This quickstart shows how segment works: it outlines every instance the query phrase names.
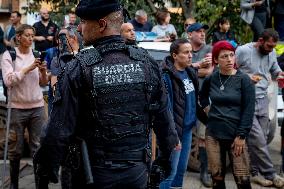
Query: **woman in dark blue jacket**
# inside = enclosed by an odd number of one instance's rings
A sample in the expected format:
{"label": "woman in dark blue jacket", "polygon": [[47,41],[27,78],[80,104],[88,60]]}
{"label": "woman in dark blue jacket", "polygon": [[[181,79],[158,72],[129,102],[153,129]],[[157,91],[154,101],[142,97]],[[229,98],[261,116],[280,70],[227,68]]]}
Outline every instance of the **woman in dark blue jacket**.
{"label": "woman in dark blue jacket", "polygon": [[171,55],[165,58],[165,62],[163,64],[163,78],[168,92],[169,104],[169,108],[173,114],[174,120],[181,144],[182,148],[177,148],[172,152],[171,159],[171,166],[172,170],[170,176],[160,184],[160,189],[167,189],[171,187],[182,187],[184,174],[186,170],[191,147],[192,135],[192,127],[196,125],[196,116],[205,123],[207,118],[206,115],[199,105],[198,100],[198,79],[196,70],[191,65],[192,53],[191,55],[192,49],[191,44],[185,39],[178,39],[171,44],[170,51]]}

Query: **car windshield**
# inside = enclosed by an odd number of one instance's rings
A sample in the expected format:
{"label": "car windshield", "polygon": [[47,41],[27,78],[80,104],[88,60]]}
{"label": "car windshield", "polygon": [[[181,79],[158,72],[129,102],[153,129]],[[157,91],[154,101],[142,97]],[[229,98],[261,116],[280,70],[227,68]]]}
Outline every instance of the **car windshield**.
{"label": "car windshield", "polygon": [[163,61],[165,57],[169,55],[169,52],[171,43],[167,42],[140,42],[139,41],[138,46],[143,48],[147,50],[154,59],[159,62]]}

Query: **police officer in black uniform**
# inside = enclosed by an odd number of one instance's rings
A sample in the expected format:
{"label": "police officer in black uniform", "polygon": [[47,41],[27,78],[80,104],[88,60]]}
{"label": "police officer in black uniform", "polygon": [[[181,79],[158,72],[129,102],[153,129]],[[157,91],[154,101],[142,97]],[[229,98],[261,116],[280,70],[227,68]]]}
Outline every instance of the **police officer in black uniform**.
{"label": "police officer in black uniform", "polygon": [[[180,144],[174,126],[172,117],[167,107],[167,98],[157,63],[152,59],[146,51],[135,46],[126,45],[120,35],[120,28],[123,21],[122,9],[117,0],[81,0],[76,9],[76,14],[82,19],[78,29],[82,34],[85,45],[94,47],[78,53],[72,61],[68,63],[63,74],[59,78],[49,121],[41,141],[41,146],[35,156],[37,178],[50,182],[57,182],[58,170],[60,165],[69,166],[73,169],[71,180],[71,188],[146,188],[148,172],[147,165],[151,157],[149,150],[149,129],[153,128],[157,136],[159,147],[161,151],[161,160],[164,166],[170,166],[168,161],[171,151]],[[78,145],[80,150],[76,153]]]}

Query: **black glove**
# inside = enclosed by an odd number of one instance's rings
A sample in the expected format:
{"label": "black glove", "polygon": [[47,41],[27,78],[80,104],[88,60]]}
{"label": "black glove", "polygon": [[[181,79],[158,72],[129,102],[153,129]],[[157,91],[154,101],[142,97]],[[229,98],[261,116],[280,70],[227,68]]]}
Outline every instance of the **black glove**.
{"label": "black glove", "polygon": [[59,165],[58,163],[52,162],[44,148],[40,147],[35,153],[33,157],[34,169],[37,185],[39,188],[37,189],[44,189],[43,185],[48,185],[49,182],[54,183],[58,183],[58,179]]}
{"label": "black glove", "polygon": [[163,169],[162,169],[160,165],[157,164],[157,161],[155,161],[152,163],[151,170],[149,176],[148,188],[151,189],[158,189],[160,184],[165,178],[165,173]]}
{"label": "black glove", "polygon": [[149,187],[150,189],[154,189],[159,188],[160,183],[170,175],[171,171],[171,163],[169,160],[159,157],[153,162],[151,167],[150,178]]}
{"label": "black glove", "polygon": [[158,157],[153,163],[153,165],[158,165],[164,174],[164,178],[165,176],[164,180],[166,178],[170,175],[172,169],[171,167],[171,163],[168,158]]}

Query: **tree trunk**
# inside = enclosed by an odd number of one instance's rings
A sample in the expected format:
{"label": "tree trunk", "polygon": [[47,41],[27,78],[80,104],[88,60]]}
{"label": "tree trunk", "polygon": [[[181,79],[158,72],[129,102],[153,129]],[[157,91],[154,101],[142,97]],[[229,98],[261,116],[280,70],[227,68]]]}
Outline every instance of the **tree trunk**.
{"label": "tree trunk", "polygon": [[155,13],[156,12],[156,8],[152,0],[147,0],[147,2],[149,5],[153,13],[154,12]]}
{"label": "tree trunk", "polygon": [[184,17],[186,18],[193,17],[194,7],[194,0],[187,0],[190,2],[188,3],[187,4],[185,0],[179,0],[179,2],[182,8]]}

